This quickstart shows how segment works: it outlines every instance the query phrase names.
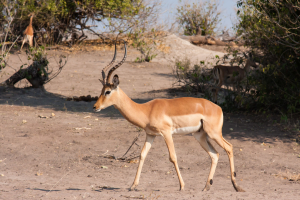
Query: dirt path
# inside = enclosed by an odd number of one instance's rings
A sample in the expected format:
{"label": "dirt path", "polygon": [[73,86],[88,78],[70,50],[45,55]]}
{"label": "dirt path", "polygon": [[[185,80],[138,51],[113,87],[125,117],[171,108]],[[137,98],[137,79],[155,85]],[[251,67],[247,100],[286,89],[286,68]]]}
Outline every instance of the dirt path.
{"label": "dirt path", "polygon": [[[125,120],[115,108],[111,107],[97,113],[92,112],[93,102],[80,102],[66,101],[65,97],[85,95],[98,96],[102,87],[99,81],[101,69],[111,58],[112,52],[97,51],[95,52],[71,54],[67,65],[60,75],[46,86],[46,91],[30,89],[14,89],[0,88],[0,199],[135,199],[139,198],[152,199],[295,199],[300,198],[299,181],[293,181],[299,173],[300,159],[300,149],[298,144],[287,137],[274,122],[266,118],[255,116],[225,114],[225,120],[223,130],[224,138],[234,145],[234,155],[238,184],[247,191],[243,193],[236,193],[230,181],[228,157],[222,149],[213,143],[220,154],[220,158],[216,171],[212,188],[209,192],[202,192],[210,169],[210,159],[208,155],[191,135],[181,136],[175,136],[174,141],[179,164],[185,184],[185,191],[179,192],[179,183],[174,167],[169,161],[167,148],[162,138],[157,136],[143,167],[140,183],[136,191],[127,191],[133,182],[138,163],[134,162],[130,163],[104,157],[107,155],[122,156],[126,151],[136,136],[141,133],[136,145],[130,153],[139,152],[145,138],[145,134]],[[137,55],[130,50],[128,61],[117,72],[120,78],[120,87],[134,100],[141,103],[156,98],[172,98],[180,96],[179,91],[168,92],[174,82],[170,67],[158,63],[142,64],[131,63]],[[17,63],[19,59],[12,57],[10,61]],[[2,76],[0,82],[6,78]]]}

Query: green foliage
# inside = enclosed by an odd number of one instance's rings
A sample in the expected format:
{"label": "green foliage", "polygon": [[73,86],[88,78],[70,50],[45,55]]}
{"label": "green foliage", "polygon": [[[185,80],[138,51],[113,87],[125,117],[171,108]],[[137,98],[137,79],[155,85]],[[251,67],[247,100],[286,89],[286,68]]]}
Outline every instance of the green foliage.
{"label": "green foliage", "polygon": [[219,0],[215,0],[211,1],[200,1],[196,3],[194,2],[191,4],[186,1],[183,5],[177,7],[177,20],[180,25],[184,30],[184,35],[193,35],[197,34],[206,35],[210,35],[214,34],[214,30],[220,21],[220,15],[221,13],[218,8],[219,4]]}
{"label": "green foliage", "polygon": [[[14,19],[14,15],[15,15],[13,7],[14,3],[8,0],[0,0],[0,10],[2,11],[0,15],[0,71],[6,67],[6,63],[9,56],[12,48],[15,47],[15,44],[18,38],[13,38],[11,34],[11,25]],[[8,41],[15,41],[13,42],[6,42]]]}
{"label": "green foliage", "polygon": [[[41,46],[36,48],[34,47],[30,47],[29,50],[26,50],[27,58],[28,61],[32,61],[33,64],[37,71],[37,76],[40,77],[42,76],[48,79],[48,75],[50,74],[48,67],[49,62],[47,58],[47,54],[45,51],[44,46]],[[27,79],[30,79],[32,77],[27,77]],[[23,66],[24,65],[20,66],[23,67]]]}
{"label": "green foliage", "polygon": [[139,51],[141,52],[141,57],[137,57],[135,61],[136,62],[149,62],[157,56],[157,54],[155,53],[157,49],[156,46],[156,40],[158,36],[157,31],[156,33],[155,29],[152,29],[151,32],[146,33],[142,31],[137,32],[128,34],[128,38],[132,41],[132,44],[131,45]]}
{"label": "green foliage", "polygon": [[[128,30],[132,25],[129,21],[133,19],[139,12],[139,10],[143,8],[143,0],[78,0],[74,1],[70,0],[46,0],[42,1],[30,0],[19,0],[15,2],[14,7],[16,11],[16,19],[13,25],[13,33],[16,35],[21,35],[29,23],[29,14],[34,12],[33,24],[35,32],[39,35],[38,40],[47,44],[60,42],[66,33],[74,33],[79,30],[90,29],[87,23],[91,21],[97,21],[107,27],[114,27],[114,19],[121,21],[128,21],[127,26],[119,27],[116,29],[121,32]],[[108,24],[104,23],[104,19],[108,19]]]}
{"label": "green foliage", "polygon": [[175,67],[173,68],[173,72],[177,78],[177,82],[179,86],[184,86],[187,91],[191,93],[195,93],[199,92],[204,94],[204,98],[208,99],[212,99],[211,90],[211,81],[212,79],[211,68],[212,63],[203,61],[200,61],[200,63],[195,65],[192,65],[190,60],[187,58],[183,60],[176,60],[175,63]]}
{"label": "green foliage", "polygon": [[6,57],[8,52],[3,52],[5,53],[0,54],[0,71],[5,68],[6,65],[5,60]]}
{"label": "green foliage", "polygon": [[143,56],[146,58],[138,57],[136,58],[134,62],[151,62],[151,60],[155,58],[157,55],[158,54],[154,54],[152,55],[146,54],[146,56]]}
{"label": "green foliage", "polygon": [[247,46],[251,48],[252,51],[256,52],[256,56],[261,64],[261,70],[257,71],[254,76],[249,78],[249,84],[252,88],[248,88],[248,92],[254,100],[249,103],[248,107],[259,111],[272,110],[278,110],[284,113],[295,113],[300,111],[300,42],[300,22],[299,18],[300,14],[300,2],[292,0],[283,1],[247,0],[242,0],[238,2],[239,9],[238,14],[240,21],[237,27],[238,34],[244,34],[244,38],[247,42]]}
{"label": "green foliage", "polygon": [[[212,68],[216,65],[221,64],[225,60],[227,61],[229,57],[232,58],[230,64],[243,68],[245,63],[245,59],[235,50],[228,47],[227,51],[230,52],[221,59],[217,54],[212,62],[200,61],[200,64],[192,65],[189,59],[179,60],[175,61],[174,73],[177,79],[178,84],[185,87],[187,91],[191,93],[195,93],[199,92],[204,94],[203,97],[209,100],[214,100],[213,95],[216,89],[217,83],[218,81],[214,80],[214,77],[212,73]],[[239,85],[234,85],[240,88],[240,93],[236,90],[231,90],[231,86],[224,89],[218,94],[224,93],[223,97],[218,101],[218,102],[224,111],[229,112],[240,110],[250,110],[254,108],[255,98],[253,91],[253,85],[249,82],[255,78],[257,74],[256,71],[250,71],[242,81]],[[233,76],[237,76],[239,74],[234,72]]]}

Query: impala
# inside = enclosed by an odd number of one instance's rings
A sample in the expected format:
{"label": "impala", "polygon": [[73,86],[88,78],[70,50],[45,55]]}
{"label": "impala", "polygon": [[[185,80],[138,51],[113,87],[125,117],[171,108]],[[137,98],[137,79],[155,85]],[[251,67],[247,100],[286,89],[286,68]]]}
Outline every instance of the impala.
{"label": "impala", "polygon": [[249,56],[244,55],[247,59],[246,63],[244,68],[240,68],[239,66],[230,66],[218,65],[213,68],[212,73],[214,80],[215,78],[216,84],[216,88],[214,94],[214,100],[215,104],[217,102],[218,92],[222,85],[233,85],[234,88],[237,88],[238,93],[240,88],[239,85],[242,80],[243,80],[250,69],[251,66],[255,68],[257,68],[257,64],[253,61],[251,52],[250,54],[249,52]]}
{"label": "impala", "polygon": [[29,25],[28,25],[23,33],[24,37],[20,51],[21,49],[22,51],[23,46],[26,41],[29,41],[29,44],[31,48],[33,45],[33,33],[34,33],[33,31],[32,22],[34,15],[32,12],[31,14],[27,15],[30,16],[30,21]]}
{"label": "impala", "polygon": [[146,134],[146,140],[140,155],[140,160],[135,179],[130,189],[131,190],[135,189],[138,184],[144,161],[156,136],[162,136],[164,139],[169,151],[169,160],[174,164],[179,180],[180,186],[180,190],[183,190],[185,185],[180,173],[177,161],[172,135],[175,134],[185,134],[194,133],[194,136],[211,158],[211,169],[205,186],[203,190],[208,191],[213,183],[213,179],[219,156],[219,154],[209,141],[209,138],[213,140],[227,152],[230,164],[231,180],[236,191],[243,192],[244,190],[237,185],[235,179],[236,175],[234,167],[233,152],[233,146],[222,137],[223,115],[222,110],[219,106],[205,99],[187,97],[172,99],[155,99],[146,103],[142,104],[135,103],[123,92],[119,86],[120,81],[118,75],[114,75],[112,82],[110,80],[112,73],[123,64],[126,58],[126,43],[124,40],[125,53],[123,59],[116,65],[109,70],[107,77],[105,73],[115,60],[116,54],[116,48],[114,57],[110,64],[102,70],[102,80],[100,80],[103,86],[101,94],[94,106],[94,111],[98,112],[112,105],[131,123],[145,130]]}

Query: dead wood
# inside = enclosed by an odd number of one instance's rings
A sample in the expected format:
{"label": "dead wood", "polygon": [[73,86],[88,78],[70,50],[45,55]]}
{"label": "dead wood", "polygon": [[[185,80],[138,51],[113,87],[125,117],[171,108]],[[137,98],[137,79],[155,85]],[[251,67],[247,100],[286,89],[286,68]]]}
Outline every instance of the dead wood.
{"label": "dead wood", "polygon": [[241,46],[245,44],[242,42],[235,42],[232,40],[230,40],[230,42],[223,41],[215,38],[216,37],[209,36],[205,36],[197,35],[195,36],[186,36],[185,38],[193,44],[197,45],[204,44],[212,45],[225,46]]}
{"label": "dead wood", "polygon": [[[24,79],[27,79],[31,84],[33,88],[38,88],[43,87],[43,85],[49,82],[59,74],[67,62],[66,60],[63,64],[61,59],[59,62],[59,69],[54,73],[48,71],[48,60],[45,58],[43,58],[39,61],[33,61],[33,62],[30,66],[26,68],[22,68],[22,67],[5,81],[0,84],[0,85],[5,86],[12,86],[12,87],[18,82]],[[52,73],[51,77],[48,76]]]}
{"label": "dead wood", "polygon": [[48,80],[48,76],[44,75],[42,75],[42,70],[38,63],[36,61],[27,68],[23,69],[21,68],[5,81],[1,84],[4,85],[9,86],[13,86],[18,82],[23,79],[26,79],[31,83],[32,87],[37,88],[42,87],[47,80]]}
{"label": "dead wood", "polygon": [[140,135],[139,133],[138,137],[137,135],[128,149],[122,157],[118,158],[120,160],[124,160],[126,161],[131,160],[139,156],[133,155],[132,154],[136,153],[134,152],[129,155],[130,156],[126,156],[127,154],[134,144],[138,145],[136,143],[136,142],[138,139]]}

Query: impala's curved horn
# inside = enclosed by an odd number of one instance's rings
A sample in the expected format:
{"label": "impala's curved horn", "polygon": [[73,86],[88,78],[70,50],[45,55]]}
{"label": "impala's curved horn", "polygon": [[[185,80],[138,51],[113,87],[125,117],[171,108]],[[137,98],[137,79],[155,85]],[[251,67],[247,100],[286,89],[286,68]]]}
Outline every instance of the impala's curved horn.
{"label": "impala's curved horn", "polygon": [[126,41],[124,40],[123,39],[125,51],[123,59],[116,65],[110,69],[108,73],[107,80],[106,80],[108,84],[110,82],[110,78],[113,72],[125,62],[127,54]]}
{"label": "impala's curved horn", "polygon": [[115,61],[117,53],[117,47],[116,49],[117,42],[115,42],[115,49],[114,56],[112,60],[107,66],[103,68],[102,73],[103,82],[105,83],[105,77],[106,77],[105,73],[109,68],[109,67],[113,66],[112,65]]}

